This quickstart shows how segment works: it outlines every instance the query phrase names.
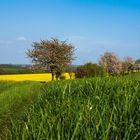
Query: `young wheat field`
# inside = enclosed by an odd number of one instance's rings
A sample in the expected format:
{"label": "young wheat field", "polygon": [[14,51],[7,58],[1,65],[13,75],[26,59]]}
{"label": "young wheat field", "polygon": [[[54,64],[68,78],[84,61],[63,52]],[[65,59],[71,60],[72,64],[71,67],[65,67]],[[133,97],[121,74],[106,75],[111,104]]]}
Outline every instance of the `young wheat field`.
{"label": "young wheat field", "polygon": [[[58,81],[50,82],[45,84],[41,84],[37,82],[0,82],[0,112],[1,116],[6,115],[7,120],[1,117],[0,123],[4,125],[0,126],[4,133],[1,133],[1,137],[13,140],[41,140],[61,140],[77,140],[81,139],[94,140],[140,140],[140,75],[135,73],[134,75],[115,77],[110,77],[87,79],[78,80]],[[5,126],[4,128],[1,126]]]}

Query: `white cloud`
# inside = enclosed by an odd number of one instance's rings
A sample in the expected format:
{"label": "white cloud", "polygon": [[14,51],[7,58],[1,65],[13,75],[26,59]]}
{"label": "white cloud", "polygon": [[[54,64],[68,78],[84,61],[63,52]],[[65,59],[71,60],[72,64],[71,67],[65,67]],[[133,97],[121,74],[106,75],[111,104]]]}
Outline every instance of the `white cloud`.
{"label": "white cloud", "polygon": [[21,41],[27,41],[27,38],[23,36],[19,36],[21,37],[17,37],[16,40]]}

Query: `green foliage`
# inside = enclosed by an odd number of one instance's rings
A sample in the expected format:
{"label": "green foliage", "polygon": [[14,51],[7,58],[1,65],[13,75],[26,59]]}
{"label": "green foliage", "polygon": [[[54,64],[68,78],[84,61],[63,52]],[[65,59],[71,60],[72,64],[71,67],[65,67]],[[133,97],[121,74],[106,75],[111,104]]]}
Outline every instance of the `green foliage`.
{"label": "green foliage", "polygon": [[10,139],[59,139],[63,140],[70,139],[75,140],[82,139],[95,140],[93,139],[104,140],[109,140],[122,139],[126,140],[139,139],[140,137],[140,86],[140,75],[136,74],[137,75],[132,75],[120,77],[115,77],[87,79],[64,81],[51,82],[42,87],[42,97],[32,106],[29,109],[23,116],[21,119],[12,121],[12,129],[10,135]]}
{"label": "green foliage", "polygon": [[105,75],[105,73],[104,69],[100,66],[96,64],[88,63],[84,64],[86,65],[80,66],[77,68],[75,74],[76,72],[75,76],[76,74],[76,78],[82,78],[86,77],[86,78],[90,77],[94,77],[103,76]]}
{"label": "green foliage", "polygon": [[6,135],[9,130],[10,126],[10,120],[11,118],[16,119],[20,117],[20,114],[24,112],[29,106],[31,104],[38,98],[40,86],[42,86],[38,83],[34,82],[2,82],[1,80],[0,85],[0,139],[5,138]]}
{"label": "green foliage", "polygon": [[31,73],[31,69],[30,71],[29,67],[25,66],[24,67],[20,65],[10,65],[2,64],[4,65],[0,65],[0,74],[13,74],[26,73]]}

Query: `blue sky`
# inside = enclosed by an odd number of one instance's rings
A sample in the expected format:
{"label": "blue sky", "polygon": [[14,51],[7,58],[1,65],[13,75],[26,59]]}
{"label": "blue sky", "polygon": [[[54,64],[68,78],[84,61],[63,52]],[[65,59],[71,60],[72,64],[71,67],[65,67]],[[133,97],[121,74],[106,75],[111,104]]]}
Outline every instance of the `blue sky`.
{"label": "blue sky", "polygon": [[82,64],[86,62],[97,62],[102,54],[107,51],[115,52],[117,54],[122,58],[126,56],[130,56],[136,59],[140,58],[140,0],[1,0],[0,3],[0,63],[24,64],[28,64],[30,62],[25,53],[27,49],[30,49],[33,41],[38,41],[41,39],[49,39],[52,37],[56,37],[62,40],[66,39],[76,47],[75,55],[77,58],[74,62],[74,64]]}

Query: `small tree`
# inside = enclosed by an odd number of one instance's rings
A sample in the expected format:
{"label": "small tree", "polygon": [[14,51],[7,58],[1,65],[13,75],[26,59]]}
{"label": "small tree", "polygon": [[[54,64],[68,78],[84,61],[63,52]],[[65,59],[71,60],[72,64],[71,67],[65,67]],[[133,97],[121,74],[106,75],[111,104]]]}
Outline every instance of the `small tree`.
{"label": "small tree", "polygon": [[39,42],[34,42],[32,46],[32,49],[29,49],[27,53],[28,56],[31,60],[33,64],[33,67],[37,67],[35,68],[38,69],[49,72],[48,71],[52,73],[52,80],[54,80],[55,73],[58,76],[56,77],[60,76],[63,71],[67,66],[71,64],[72,60],[74,60],[73,53],[74,55],[74,50],[75,50],[73,45],[68,43],[66,42],[68,41],[61,41],[57,39],[53,38],[50,40],[42,40]]}
{"label": "small tree", "polygon": [[122,63],[120,59],[118,58],[116,54],[110,52],[106,52],[103,56],[101,56],[99,63],[103,68],[104,66],[104,68],[108,74],[109,73],[111,75],[117,75],[121,73],[122,69]]}
{"label": "small tree", "polygon": [[123,73],[127,72],[128,73],[132,70],[133,70],[135,62],[132,57],[128,57],[130,56],[126,57],[125,57],[122,63],[122,65]]}

